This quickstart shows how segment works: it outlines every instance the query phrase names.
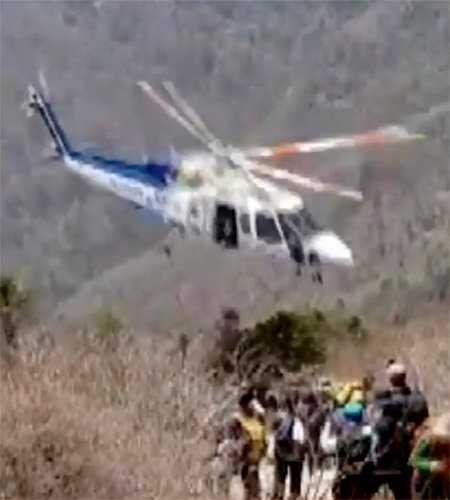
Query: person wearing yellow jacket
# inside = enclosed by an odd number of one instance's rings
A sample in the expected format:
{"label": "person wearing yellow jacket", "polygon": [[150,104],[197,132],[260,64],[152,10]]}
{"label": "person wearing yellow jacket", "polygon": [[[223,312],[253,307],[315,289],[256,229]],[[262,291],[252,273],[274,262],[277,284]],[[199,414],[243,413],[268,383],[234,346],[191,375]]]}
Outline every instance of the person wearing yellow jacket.
{"label": "person wearing yellow jacket", "polygon": [[236,435],[238,439],[242,444],[241,451],[241,476],[244,488],[246,500],[255,500],[260,498],[261,491],[260,486],[259,469],[260,463],[267,451],[267,432],[264,420],[260,414],[255,411],[255,403],[252,391],[249,391],[242,395],[239,401],[240,411],[234,415],[234,426]]}
{"label": "person wearing yellow jacket", "polygon": [[332,389],[331,396],[336,407],[343,407],[349,403],[363,404],[364,408],[367,404],[367,399],[368,393],[372,386],[372,376],[366,376],[361,381],[355,380],[341,383]]}

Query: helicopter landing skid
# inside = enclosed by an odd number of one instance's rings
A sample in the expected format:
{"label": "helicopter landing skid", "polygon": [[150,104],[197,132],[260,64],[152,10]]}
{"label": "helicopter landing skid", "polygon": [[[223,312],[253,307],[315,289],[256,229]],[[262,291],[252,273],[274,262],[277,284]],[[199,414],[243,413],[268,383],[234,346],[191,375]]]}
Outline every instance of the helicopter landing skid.
{"label": "helicopter landing skid", "polygon": [[312,281],[316,283],[323,284],[323,279],[321,271],[320,271],[317,270],[312,273]]}
{"label": "helicopter landing skid", "polygon": [[157,247],[158,251],[163,254],[168,258],[172,257],[173,246],[176,240],[185,240],[186,236],[185,230],[182,226],[173,224],[166,236],[163,240]]}
{"label": "helicopter landing skid", "polygon": [[[320,270],[314,269],[311,276],[314,283],[323,284],[323,278],[322,273]],[[297,264],[296,271],[296,276],[301,276],[302,274],[302,266],[301,264]]]}

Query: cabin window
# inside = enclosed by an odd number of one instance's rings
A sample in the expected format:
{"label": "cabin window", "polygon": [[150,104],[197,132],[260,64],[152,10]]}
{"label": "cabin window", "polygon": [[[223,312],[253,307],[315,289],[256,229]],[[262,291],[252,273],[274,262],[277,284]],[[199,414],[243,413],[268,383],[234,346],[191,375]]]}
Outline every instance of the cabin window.
{"label": "cabin window", "polygon": [[240,216],[240,225],[243,233],[247,234],[251,234],[250,223],[249,215],[246,213],[241,213]]}
{"label": "cabin window", "polygon": [[257,237],[262,240],[269,244],[280,243],[282,240],[274,219],[273,217],[267,214],[261,213],[256,214],[256,229]]}

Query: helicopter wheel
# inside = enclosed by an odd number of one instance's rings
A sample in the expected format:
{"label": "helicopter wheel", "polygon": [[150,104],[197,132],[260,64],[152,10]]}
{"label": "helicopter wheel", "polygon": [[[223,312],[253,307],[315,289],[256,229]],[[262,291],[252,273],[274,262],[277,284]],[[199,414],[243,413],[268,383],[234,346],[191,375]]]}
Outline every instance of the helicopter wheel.
{"label": "helicopter wheel", "polygon": [[312,278],[313,282],[318,282],[316,283],[322,284],[323,283],[323,279],[322,274],[319,267],[320,263],[320,261],[317,255],[313,253],[309,255],[308,259],[309,265],[313,267],[314,269],[312,274]]}
{"label": "helicopter wheel", "polygon": [[162,244],[157,247],[157,252],[161,254],[163,254],[168,258],[170,258],[172,254],[172,249],[170,245],[166,244]]}
{"label": "helicopter wheel", "polygon": [[323,284],[323,279],[322,275],[320,271],[314,271],[312,275],[312,278],[313,282],[316,282],[320,284]]}

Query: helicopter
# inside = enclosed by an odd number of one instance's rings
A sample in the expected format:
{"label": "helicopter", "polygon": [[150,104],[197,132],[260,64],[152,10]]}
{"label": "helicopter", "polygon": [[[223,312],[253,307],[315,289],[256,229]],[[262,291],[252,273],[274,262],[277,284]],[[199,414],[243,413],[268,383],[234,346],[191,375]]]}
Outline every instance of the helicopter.
{"label": "helicopter", "polygon": [[[294,261],[298,275],[304,266],[311,266],[313,281],[322,283],[321,267],[325,265],[352,267],[355,263],[351,249],[336,233],[318,224],[298,193],[279,184],[284,182],[316,192],[328,192],[360,202],[363,194],[356,190],[292,173],[286,170],[271,167],[260,160],[298,153],[310,153],[340,148],[349,148],[401,142],[424,137],[409,133],[403,126],[387,126],[368,133],[324,139],[316,141],[287,143],[272,147],[257,147],[244,149],[227,146],[213,135],[196,112],[180,95],[171,82],[163,84],[174,105],[163,98],[144,80],[136,84],[171,117],[179,123],[205,146],[206,150],[182,155],[172,154],[170,161],[148,161],[136,163],[73,149],[55,114],[47,95],[47,88],[41,81],[42,93],[29,84],[27,106],[29,111],[39,114],[51,135],[54,150],[68,169],[84,178],[92,184],[113,193],[153,217],[153,221],[168,224],[182,235],[192,237],[198,235],[223,248],[267,255]],[[166,254],[170,256],[170,249],[166,246]]]}

